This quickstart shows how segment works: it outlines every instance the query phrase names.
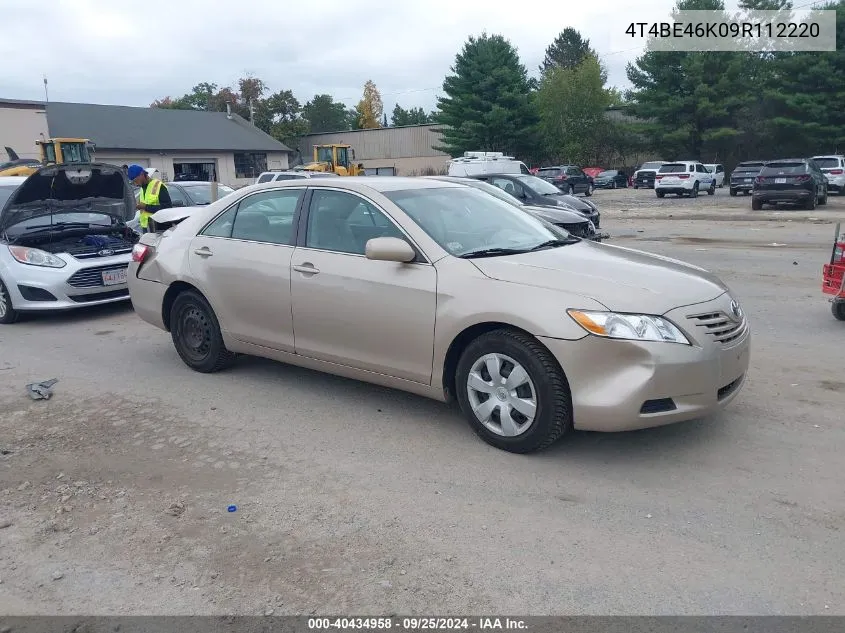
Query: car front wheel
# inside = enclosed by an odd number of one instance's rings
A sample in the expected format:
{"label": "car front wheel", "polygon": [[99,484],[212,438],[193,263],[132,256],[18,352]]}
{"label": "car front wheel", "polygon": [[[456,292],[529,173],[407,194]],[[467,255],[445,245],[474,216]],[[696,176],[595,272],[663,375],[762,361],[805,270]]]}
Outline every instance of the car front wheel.
{"label": "car front wheel", "polygon": [[845,300],[837,300],[832,302],[832,313],[835,318],[840,321],[845,321]]}
{"label": "car front wheel", "polygon": [[585,192],[585,196],[589,197],[590,195],[591,197],[594,191],[594,187],[593,183],[590,183],[587,188]]}
{"label": "car front wheel", "polygon": [[534,338],[522,332],[509,329],[499,329],[482,335],[470,343],[464,351],[458,364],[456,375],[457,397],[463,412],[472,428],[484,441],[497,448],[516,453],[529,453],[549,447],[572,427],[571,393],[566,378],[552,354]]}
{"label": "car front wheel", "polygon": [[10,293],[2,280],[0,278],[0,324],[11,324],[17,322],[21,314],[13,308]]}
{"label": "car front wheel", "polygon": [[189,368],[202,373],[211,373],[219,371],[231,365],[237,355],[226,349],[216,315],[207,300],[197,291],[185,291],[176,298],[171,309],[171,336],[178,354]]}

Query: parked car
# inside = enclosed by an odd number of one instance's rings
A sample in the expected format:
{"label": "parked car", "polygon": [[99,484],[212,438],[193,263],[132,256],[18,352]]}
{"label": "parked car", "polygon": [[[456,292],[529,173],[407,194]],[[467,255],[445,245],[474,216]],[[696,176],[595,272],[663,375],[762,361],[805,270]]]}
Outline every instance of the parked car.
{"label": "parked car", "polygon": [[573,165],[563,165],[559,166],[545,167],[540,169],[537,175],[540,178],[552,184],[562,191],[571,195],[579,193],[583,193],[587,196],[591,196],[595,188],[593,179],[582,171],[580,167]]}
{"label": "parked car", "polygon": [[594,178],[601,172],[605,171],[605,169],[601,167],[585,167],[581,169],[588,177]]}
{"label": "parked car", "polygon": [[3,179],[0,186],[0,324],[12,324],[26,311],[64,310],[125,300],[129,298],[126,280],[126,271],[137,236],[126,224],[136,210],[131,185],[120,167],[98,163],[45,166],[27,178]]}
{"label": "parked car", "polygon": [[827,180],[813,159],[787,159],[768,162],[755,179],[752,192],[752,209],[760,210],[767,204],[787,203],[800,204],[807,209],[815,209],[817,205],[826,205],[828,197]]}
{"label": "parked car", "polygon": [[487,193],[544,221],[564,230],[571,235],[600,242],[610,236],[598,232],[592,221],[577,211],[556,207],[548,207],[532,206],[525,204],[501,188],[477,178],[462,178],[446,176],[426,176],[430,179],[461,184],[476,188]]}
{"label": "parked car", "polygon": [[[743,386],[749,366],[750,329],[744,313],[724,282],[705,270],[669,258],[571,238],[565,239],[536,218],[470,186],[421,178],[349,177],[328,183],[274,182],[245,188],[186,217],[165,232],[145,234],[135,248],[129,275],[131,299],[139,317],[167,332],[184,363],[198,372],[217,372],[233,364],[237,354],[255,355],[403,390],[443,401],[457,399],[471,428],[490,445],[522,454],[549,446],[572,429],[619,431],[656,426],[711,415],[732,401]],[[160,212],[175,222],[178,208]]]}
{"label": "parked car", "polygon": [[692,161],[684,161],[685,162],[666,163],[659,168],[655,182],[655,190],[658,198],[662,198],[668,193],[682,196],[697,197],[700,191],[705,191],[710,195],[715,195],[715,177],[701,163]]}
{"label": "parked car", "polygon": [[753,188],[754,179],[766,164],[766,161],[746,161],[738,164],[731,174],[730,181],[729,192],[731,196],[735,196],[739,193],[750,194]]}
{"label": "parked car", "polygon": [[821,156],[814,156],[813,159],[817,165],[825,175],[828,183],[828,191],[842,195],[845,191],[845,156],[839,155],[823,155]]}
{"label": "parked car", "polygon": [[721,189],[724,185],[725,177],[725,170],[723,164],[704,164],[705,168],[714,175],[716,182],[716,187]]}
{"label": "parked car", "polygon": [[474,177],[498,187],[527,205],[544,207],[561,208],[577,211],[592,221],[596,228],[600,228],[601,217],[597,206],[589,200],[582,199],[562,192],[558,188],[541,178],[529,175],[495,174],[497,175],[478,176]]}
{"label": "parked car", "polygon": [[[177,182],[169,182],[165,184],[174,207],[186,207],[203,206],[211,203],[213,183],[206,181],[181,181]],[[126,223],[133,230],[140,233],[140,212],[136,210],[133,219]],[[218,199],[230,194],[236,190],[231,187],[218,183],[218,189],[217,193]],[[140,188],[134,187],[135,198],[139,200]]]}
{"label": "parked car", "polygon": [[659,169],[666,161],[650,161],[644,163],[636,169],[632,177],[632,184],[634,189],[645,188],[654,188],[656,175]]}
{"label": "parked car", "polygon": [[339,177],[335,172],[315,172],[303,170],[287,170],[285,171],[272,171],[262,172],[256,180],[255,184],[259,184],[274,181],[281,181],[293,179],[299,179],[333,177]]}
{"label": "parked car", "polygon": [[450,160],[447,167],[448,176],[461,177],[470,177],[480,175],[500,173],[521,174],[530,174],[530,169],[522,162],[501,152],[467,151],[463,156]]}
{"label": "parked car", "polygon": [[620,188],[627,188],[629,179],[625,173],[619,170],[605,170],[594,177],[594,186],[597,188],[609,188],[613,189]]}

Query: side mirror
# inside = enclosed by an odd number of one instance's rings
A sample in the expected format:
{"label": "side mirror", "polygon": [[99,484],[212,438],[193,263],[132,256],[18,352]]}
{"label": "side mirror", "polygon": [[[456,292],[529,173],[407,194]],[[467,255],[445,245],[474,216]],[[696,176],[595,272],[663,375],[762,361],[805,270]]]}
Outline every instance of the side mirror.
{"label": "side mirror", "polygon": [[177,201],[173,201],[172,204],[173,207],[182,207],[186,206],[184,202],[184,201],[179,200]]}
{"label": "side mirror", "polygon": [[416,253],[409,243],[402,239],[391,237],[381,237],[368,240],[365,247],[365,253],[367,258],[372,260],[389,261],[400,263],[408,263],[412,261],[416,258]]}

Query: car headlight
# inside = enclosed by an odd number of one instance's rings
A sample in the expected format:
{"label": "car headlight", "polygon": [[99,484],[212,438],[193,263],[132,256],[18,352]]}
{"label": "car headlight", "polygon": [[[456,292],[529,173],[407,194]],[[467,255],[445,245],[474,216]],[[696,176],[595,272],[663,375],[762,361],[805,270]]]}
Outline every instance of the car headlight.
{"label": "car headlight", "polygon": [[566,311],[572,319],[588,332],[597,336],[615,339],[676,343],[690,345],[690,341],[673,323],[662,317],[649,315],[631,314],[623,314],[610,312],[571,310]]}
{"label": "car headlight", "polygon": [[8,246],[9,250],[14,259],[23,264],[45,267],[60,268],[66,266],[66,262],[60,258],[47,252],[34,248],[19,246]]}

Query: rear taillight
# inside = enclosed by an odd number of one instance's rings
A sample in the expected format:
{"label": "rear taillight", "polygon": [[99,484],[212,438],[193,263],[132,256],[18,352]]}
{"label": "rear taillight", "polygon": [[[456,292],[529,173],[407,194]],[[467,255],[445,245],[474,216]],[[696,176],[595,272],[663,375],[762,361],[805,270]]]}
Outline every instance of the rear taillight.
{"label": "rear taillight", "polygon": [[555,180],[560,181],[566,180],[568,176],[564,175],[560,175],[556,177]]}
{"label": "rear taillight", "polygon": [[686,179],[690,178],[690,174],[686,173],[679,174],[679,176],[682,179]]}
{"label": "rear taillight", "polygon": [[796,178],[797,183],[798,182],[805,182],[810,180],[812,176],[804,174],[806,175],[801,175]]}
{"label": "rear taillight", "polygon": [[131,258],[133,262],[142,263],[151,251],[151,247],[143,244],[136,244],[132,250]]}
{"label": "rear taillight", "polygon": [[664,177],[661,175],[656,175],[655,178],[655,180],[660,180]]}
{"label": "rear taillight", "polygon": [[830,170],[828,173],[832,175],[842,175],[845,171],[844,171],[841,169],[832,169],[834,170]]}

